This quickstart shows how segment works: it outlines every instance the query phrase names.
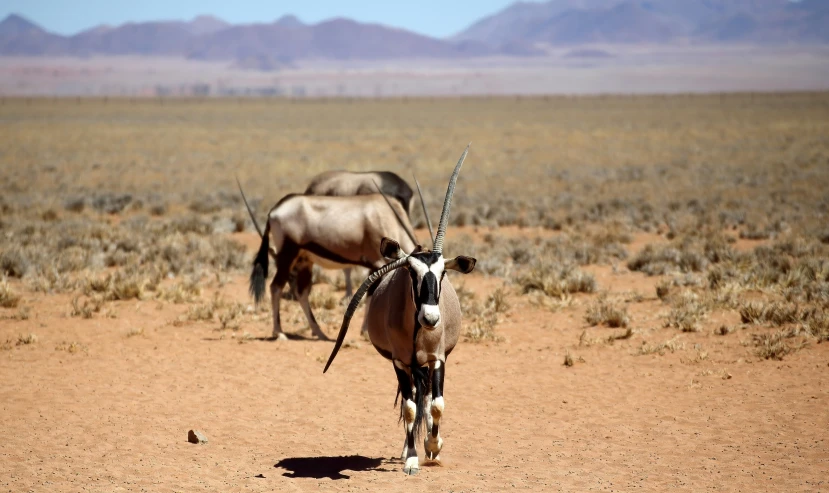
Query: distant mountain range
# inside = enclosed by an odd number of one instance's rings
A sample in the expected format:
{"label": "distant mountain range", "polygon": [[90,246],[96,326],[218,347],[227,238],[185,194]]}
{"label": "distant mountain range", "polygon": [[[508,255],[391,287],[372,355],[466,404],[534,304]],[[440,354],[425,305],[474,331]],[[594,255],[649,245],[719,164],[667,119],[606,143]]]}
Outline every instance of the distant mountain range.
{"label": "distant mountain range", "polygon": [[274,68],[297,60],[318,59],[355,60],[417,58],[454,58],[499,55],[524,56],[544,53],[544,46],[591,44],[684,43],[829,44],[829,0],[804,0],[795,3],[788,0],[552,0],[542,3],[520,2],[481,20],[449,39],[437,39],[400,29],[339,18],[315,24],[305,24],[291,15],[268,24],[232,25],[214,17],[200,16],[188,22],[176,21],[129,23],[118,26],[98,26],[71,36],[53,34],[20,16],[12,14],[0,23],[0,55],[60,56],[122,55],[177,56],[203,60],[232,60],[247,67]]}
{"label": "distant mountain range", "polygon": [[338,18],[311,25],[304,24],[295,17],[287,16],[268,24],[231,25],[215,17],[201,16],[189,22],[173,21],[130,23],[115,27],[99,26],[68,37],[54,34],[20,16],[12,14],[0,23],[0,55],[60,56],[123,55],[183,56],[190,59],[252,61],[256,64],[277,64],[303,59],[394,59],[418,57],[438,58],[495,55],[526,55],[538,53],[533,49],[514,42],[499,46],[476,41],[457,41],[436,39],[404,30]]}
{"label": "distant mountain range", "polygon": [[476,41],[494,44],[501,44],[519,41],[527,44],[568,45],[603,43],[693,43],[820,44],[829,43],[829,0],[804,0],[797,2],[786,0],[650,0],[646,1],[614,0],[551,0],[543,3],[518,2],[495,14],[480,20],[451,39],[458,41]]}

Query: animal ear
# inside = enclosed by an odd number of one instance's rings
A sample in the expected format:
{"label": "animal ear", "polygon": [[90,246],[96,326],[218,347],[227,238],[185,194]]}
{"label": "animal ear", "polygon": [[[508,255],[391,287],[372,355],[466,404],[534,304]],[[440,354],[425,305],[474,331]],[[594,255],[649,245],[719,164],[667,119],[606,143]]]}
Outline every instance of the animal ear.
{"label": "animal ear", "polygon": [[390,259],[396,259],[400,258],[401,254],[400,246],[398,242],[390,238],[384,237],[381,241],[380,248],[380,252],[383,257]]}
{"label": "animal ear", "polygon": [[444,268],[454,270],[466,274],[470,273],[474,268],[476,264],[476,259],[471,257],[465,256],[459,256],[445,261]]}

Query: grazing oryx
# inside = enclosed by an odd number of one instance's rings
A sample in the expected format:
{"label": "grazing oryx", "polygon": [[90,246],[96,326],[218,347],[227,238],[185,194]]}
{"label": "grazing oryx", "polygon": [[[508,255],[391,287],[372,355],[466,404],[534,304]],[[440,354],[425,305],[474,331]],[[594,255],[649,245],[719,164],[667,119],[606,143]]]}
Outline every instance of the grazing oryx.
{"label": "grazing oryx", "polygon": [[[407,215],[411,220],[411,212],[413,191],[407,182],[395,173],[386,171],[354,172],[339,170],[334,170],[321,173],[312,178],[310,183],[305,191],[305,195],[332,196],[346,196],[376,194],[378,189],[385,195],[396,200],[401,204]],[[351,279],[351,268],[344,268],[345,284],[345,298],[351,298],[353,294]]]}
{"label": "grazing oryx", "polygon": [[421,433],[424,414],[426,418],[427,434],[424,444],[427,459],[438,460],[443,443],[439,433],[439,425],[444,409],[443,389],[446,359],[458,341],[461,329],[462,314],[458,297],[449,280],[445,276],[446,270],[455,270],[465,274],[472,271],[477,259],[464,256],[447,259],[443,258],[443,245],[453,193],[459,172],[469,147],[467,146],[450,179],[437,232],[431,251],[402,248],[394,239],[384,238],[381,245],[382,254],[394,261],[371,273],[355,294],[348,307],[335,345],[324,370],[328,369],[342,344],[351,319],[363,296],[379,281],[368,301],[364,325],[376,350],[385,358],[392,360],[398,381],[398,393],[402,395],[401,416],[406,428],[406,439],[402,456],[405,474],[416,474],[420,468],[414,439]]}
{"label": "grazing oryx", "polygon": [[[273,338],[286,339],[281,327],[279,308],[282,291],[293,266],[297,273],[297,289],[299,301],[314,335],[327,340],[310,308],[309,297],[312,281],[312,268],[315,263],[330,269],[341,269],[353,265],[363,266],[373,270],[384,266],[387,262],[380,253],[379,248],[382,238],[391,235],[402,238],[407,248],[414,248],[416,242],[408,216],[400,205],[381,194],[341,197],[289,194],[281,199],[269,212],[266,226],[261,236],[261,244],[254,261],[250,281],[250,291],[258,304],[264,296],[264,285],[268,274],[269,254],[275,258],[276,272],[270,287],[273,313]],[[255,223],[252,212],[242,192],[242,196]],[[272,235],[274,248],[269,243]]]}

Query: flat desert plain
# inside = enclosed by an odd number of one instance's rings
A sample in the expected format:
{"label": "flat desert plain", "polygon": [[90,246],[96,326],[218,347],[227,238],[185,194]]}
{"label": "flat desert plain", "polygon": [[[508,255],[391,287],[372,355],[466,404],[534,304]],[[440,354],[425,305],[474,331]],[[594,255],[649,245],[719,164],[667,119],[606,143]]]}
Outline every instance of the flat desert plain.
{"label": "flat desert plain", "polygon": [[[818,93],[693,96],[374,101],[252,101],[4,100],[0,110],[0,364],[0,490],[19,491],[693,491],[829,491],[829,234],[826,219],[829,200],[829,96]],[[479,263],[471,275],[450,274],[464,310],[463,338],[447,360],[441,463],[423,461],[419,475],[405,476],[398,457],[404,434],[394,403],[397,386],[393,369],[359,333],[364,310],[359,308],[343,348],[327,374],[321,372],[334,343],[313,338],[297,301],[282,300],[282,321],[289,340],[271,340],[271,303],[255,306],[247,290],[251,262],[260,241],[235,187],[237,174],[262,224],[267,210],[285,193],[302,191],[312,175],[326,169],[389,169],[411,182],[411,170],[418,174],[434,222],[452,167],[469,140],[473,143],[458,182],[446,244],[447,255],[474,255]],[[310,303],[326,334],[335,337],[345,311],[343,274],[317,269]],[[429,245],[421,213],[414,211],[415,234]],[[203,431],[209,443],[188,443],[190,429]],[[359,283],[367,272],[357,268],[352,277]]]}

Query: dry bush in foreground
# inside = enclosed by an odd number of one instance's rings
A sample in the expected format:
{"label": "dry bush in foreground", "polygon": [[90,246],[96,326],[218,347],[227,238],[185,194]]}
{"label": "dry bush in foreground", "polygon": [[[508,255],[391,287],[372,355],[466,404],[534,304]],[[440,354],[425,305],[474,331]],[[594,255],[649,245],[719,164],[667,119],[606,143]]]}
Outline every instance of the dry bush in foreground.
{"label": "dry bush in foreground", "polygon": [[533,261],[527,270],[518,276],[516,282],[521,288],[524,294],[536,291],[543,292],[546,296],[561,298],[568,294],[577,293],[593,293],[596,289],[596,282],[593,276],[580,270],[572,265],[563,265],[550,258],[541,258]]}
{"label": "dry bush in foreground", "polygon": [[606,337],[592,338],[588,336],[587,330],[583,330],[579,339],[579,346],[588,347],[596,345],[613,345],[618,340],[625,340],[630,339],[634,334],[634,330],[630,327],[628,327],[624,332],[612,334]]}
{"label": "dry bush in foreground", "polygon": [[585,316],[586,322],[592,326],[603,325],[613,328],[627,328],[630,321],[630,318],[627,312],[627,307],[624,306],[620,307],[603,297],[601,297],[598,301],[589,307]]}
{"label": "dry bush in foreground", "polygon": [[787,342],[791,335],[781,331],[776,333],[766,334],[754,334],[751,339],[756,348],[754,353],[759,357],[765,359],[782,360],[784,356],[800,349],[805,346],[805,343],[792,345]]}
{"label": "dry bush in foreground", "polygon": [[477,302],[472,294],[461,285],[458,289],[459,298],[464,315],[471,317],[463,336],[465,341],[476,343],[481,342],[501,342],[505,340],[503,336],[497,334],[495,328],[503,316],[509,312],[510,308],[504,288],[498,288],[487,297],[483,304]]}
{"label": "dry bush in foreground", "polygon": [[685,290],[675,301],[670,311],[664,326],[678,328],[685,332],[697,332],[701,329],[699,324],[706,316],[708,309],[697,293]]}
{"label": "dry bush in foreground", "polygon": [[672,353],[685,349],[685,343],[677,341],[675,338],[662,343],[652,344],[642,341],[642,344],[639,349],[637,354],[642,355],[655,354],[664,355],[666,351],[670,351]]}
{"label": "dry bush in foreground", "polygon": [[7,308],[13,308],[17,307],[20,301],[20,296],[16,293],[12,289],[7,280],[8,279],[3,278],[0,282],[0,307]]}

